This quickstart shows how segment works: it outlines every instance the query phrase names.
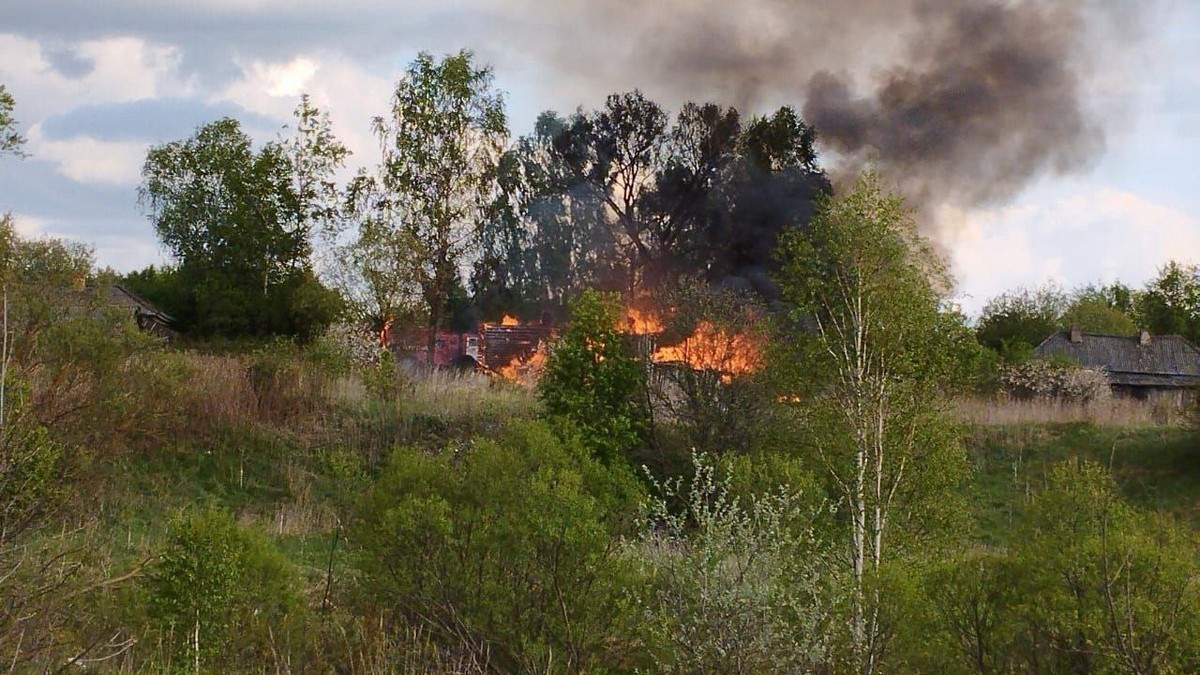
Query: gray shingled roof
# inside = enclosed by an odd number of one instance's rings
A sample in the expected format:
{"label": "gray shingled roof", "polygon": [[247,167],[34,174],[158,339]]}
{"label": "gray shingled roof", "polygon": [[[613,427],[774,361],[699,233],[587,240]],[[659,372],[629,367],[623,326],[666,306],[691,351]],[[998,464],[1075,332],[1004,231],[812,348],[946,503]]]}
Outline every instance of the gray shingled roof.
{"label": "gray shingled roof", "polygon": [[1071,342],[1069,330],[1052,334],[1037,347],[1034,353],[1038,358],[1065,357],[1085,367],[1107,370],[1115,383],[1139,386],[1168,386],[1200,384],[1200,350],[1181,336],[1152,336],[1147,345],[1142,345],[1138,336],[1120,336],[1082,332],[1080,342]]}

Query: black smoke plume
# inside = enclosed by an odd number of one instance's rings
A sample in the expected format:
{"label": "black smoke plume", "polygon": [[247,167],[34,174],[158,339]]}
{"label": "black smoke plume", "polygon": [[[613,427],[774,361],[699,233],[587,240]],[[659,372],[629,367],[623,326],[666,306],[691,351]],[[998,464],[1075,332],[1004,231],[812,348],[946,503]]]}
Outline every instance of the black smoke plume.
{"label": "black smoke plume", "polygon": [[663,103],[711,99],[736,106],[744,112],[764,111],[775,105],[802,102],[805,119],[815,127],[827,164],[836,174],[855,171],[870,160],[920,206],[947,203],[968,207],[1004,202],[1042,175],[1070,173],[1088,168],[1103,154],[1110,117],[1092,98],[1097,80],[1119,65],[1152,3],[1129,0],[757,0],[662,0],[650,3],[627,0],[597,0],[573,9],[539,10],[539,25],[554,35],[540,43],[551,50],[547,60],[574,80],[612,91],[639,87]]}

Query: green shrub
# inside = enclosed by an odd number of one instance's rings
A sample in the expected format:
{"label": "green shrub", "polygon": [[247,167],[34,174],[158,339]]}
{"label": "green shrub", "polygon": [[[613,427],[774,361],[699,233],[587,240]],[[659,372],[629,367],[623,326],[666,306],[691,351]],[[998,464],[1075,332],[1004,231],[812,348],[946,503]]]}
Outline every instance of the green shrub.
{"label": "green shrub", "polygon": [[[821,510],[786,486],[741,499],[733,495],[732,464],[723,467],[724,478],[705,455],[693,455],[694,473],[687,487],[682,479],[658,482],[642,535],[630,550],[652,582],[641,598],[645,633],[652,646],[653,672],[788,673],[813,671],[824,662],[832,628],[836,566],[812,528]],[[674,511],[672,504],[683,504],[682,510]]]}
{"label": "green shrub", "polygon": [[228,513],[211,507],[182,515],[171,524],[167,546],[145,578],[151,614],[170,649],[168,657],[183,664],[198,662],[211,667],[232,662],[239,655],[253,663],[266,658],[271,645],[287,636],[289,622],[302,610],[294,572],[287,561],[259,534],[238,526]]}
{"label": "green shrub", "polygon": [[431,455],[413,450],[398,450],[361,502],[351,540],[362,551],[358,561],[363,593],[382,605],[397,632],[414,625],[433,636],[446,650],[484,651],[499,668],[513,672],[575,672],[595,666],[603,657],[619,621],[627,566],[614,554],[612,536],[623,506],[635,503],[636,483],[629,475],[602,467],[576,442],[562,441],[542,422],[511,423],[495,439],[478,439]]}
{"label": "green shrub", "polygon": [[646,441],[648,427],[648,414],[645,404],[645,369],[634,356],[627,336],[618,329],[624,312],[616,295],[587,290],[572,304],[570,324],[552,348],[539,384],[539,394],[548,415],[565,419],[581,433],[584,442],[594,455],[609,463],[625,456]]}
{"label": "green shrub", "polygon": [[1046,487],[1031,498],[1019,516],[1009,549],[965,551],[936,566],[923,584],[932,610],[929,621],[908,626],[918,634],[904,645],[911,662],[947,673],[1071,672],[1108,673],[1197,672],[1200,656],[1196,646],[1200,628],[1200,590],[1197,586],[1197,555],[1193,536],[1168,519],[1136,509],[1121,499],[1112,476],[1100,464],[1069,460],[1050,470]]}

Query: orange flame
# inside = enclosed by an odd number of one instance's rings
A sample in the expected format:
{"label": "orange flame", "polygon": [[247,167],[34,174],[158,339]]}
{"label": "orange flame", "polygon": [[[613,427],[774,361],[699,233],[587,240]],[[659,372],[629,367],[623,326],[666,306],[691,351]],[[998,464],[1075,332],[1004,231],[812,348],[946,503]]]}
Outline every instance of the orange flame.
{"label": "orange flame", "polygon": [[382,327],[379,332],[380,345],[384,347],[388,347],[391,341],[392,336],[391,333],[394,320],[391,316],[385,319]]}
{"label": "orange flame", "polygon": [[[721,374],[721,379],[728,384],[734,376],[750,374],[759,370],[762,364],[760,339],[750,334],[736,333],[717,327],[706,321],[699,321],[691,335],[677,344],[658,346],[650,356],[650,360],[655,363],[679,363],[695,370],[715,371]],[[628,307],[626,311],[626,332],[635,335],[658,335],[664,332],[664,323],[658,314],[652,311]]]}
{"label": "orange flame", "polygon": [[629,306],[626,311],[626,332],[635,335],[649,335],[663,332],[663,326],[661,321],[657,315],[650,311],[643,311]]}
{"label": "orange flame", "polygon": [[658,363],[682,363],[695,370],[715,371],[721,374],[722,381],[729,383],[734,376],[750,374],[760,370],[762,363],[759,340],[751,335],[729,332],[702,320],[697,325],[693,333],[678,344],[659,347],[651,356],[651,361]]}
{"label": "orange flame", "polygon": [[[661,364],[681,364],[691,369],[718,373],[722,382],[729,383],[735,377],[754,373],[762,368],[762,338],[752,334],[733,332],[718,327],[707,321],[700,321],[691,334],[676,344],[658,346],[648,357],[651,362]],[[493,369],[496,374],[508,380],[528,386],[536,384],[544,369],[548,354],[547,344],[542,340],[528,357],[514,357],[509,363]],[[627,306],[624,317],[625,325],[620,327],[624,333],[639,336],[658,336],[664,332],[664,322],[656,312]],[[499,325],[508,326],[520,325],[519,321],[510,315],[504,315]]]}
{"label": "orange flame", "polygon": [[539,341],[534,352],[524,359],[516,356],[507,364],[496,369],[497,374],[510,381],[527,386],[536,385],[544,369],[548,356],[548,349],[544,341]]}

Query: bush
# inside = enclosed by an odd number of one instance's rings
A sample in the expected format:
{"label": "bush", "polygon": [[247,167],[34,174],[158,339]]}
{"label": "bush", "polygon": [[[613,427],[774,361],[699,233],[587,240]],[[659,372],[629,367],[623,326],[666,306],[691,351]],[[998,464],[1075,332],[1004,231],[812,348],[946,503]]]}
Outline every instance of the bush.
{"label": "bush", "polygon": [[954,673],[1062,672],[1099,673],[1197,672],[1200,656],[1196,646],[1200,628],[1200,597],[1196,584],[1196,551],[1191,534],[1168,519],[1134,509],[1119,496],[1115,481],[1101,465],[1073,460],[1053,467],[1046,487],[1024,506],[1009,549],[966,552],[942,564],[926,580],[926,592],[936,610],[924,640],[913,640],[915,657],[923,650],[929,669]]}
{"label": "bush", "polygon": [[[788,488],[762,493],[744,501],[733,496],[731,479],[718,477],[718,468],[704,455],[693,455],[694,475],[687,487],[682,479],[655,482],[658,494],[651,502],[644,532],[630,551],[652,581],[641,600],[647,636],[653,640],[653,672],[788,673],[811,671],[824,661],[832,624],[831,595],[836,568],[811,529],[817,514]],[[682,503],[682,512],[672,512],[671,504]]]}
{"label": "bush", "polygon": [[211,507],[178,517],[170,527],[167,546],[145,579],[151,612],[169,649],[167,659],[180,663],[231,664],[238,655],[250,663],[261,664],[271,655],[275,642],[288,639],[288,623],[294,624],[302,607],[295,573],[287,562],[262,535],[238,526],[228,513]]}
{"label": "bush", "polygon": [[576,672],[596,666],[604,657],[621,616],[621,590],[626,584],[626,567],[610,545],[624,505],[635,503],[636,483],[628,474],[604,468],[576,441],[561,441],[544,423],[510,423],[498,437],[453,446],[433,456],[414,450],[398,450],[361,502],[351,537],[360,550],[361,591],[372,603],[379,602],[396,633],[415,626],[433,637],[444,649],[487,656],[499,669],[510,672]]}
{"label": "bush", "polygon": [[616,295],[587,290],[571,305],[571,323],[552,348],[539,384],[539,394],[548,415],[566,420],[582,434],[583,441],[596,456],[608,463],[626,456],[645,442],[648,429],[648,412],[645,405],[645,370],[633,355],[627,336],[618,329],[624,312]]}
{"label": "bush", "polygon": [[1112,395],[1110,382],[1105,372],[1073,366],[1062,365],[1042,360],[1034,360],[1026,363],[1009,366],[1001,371],[1001,391],[1018,400],[1040,399],[1084,403],[1109,399]]}

